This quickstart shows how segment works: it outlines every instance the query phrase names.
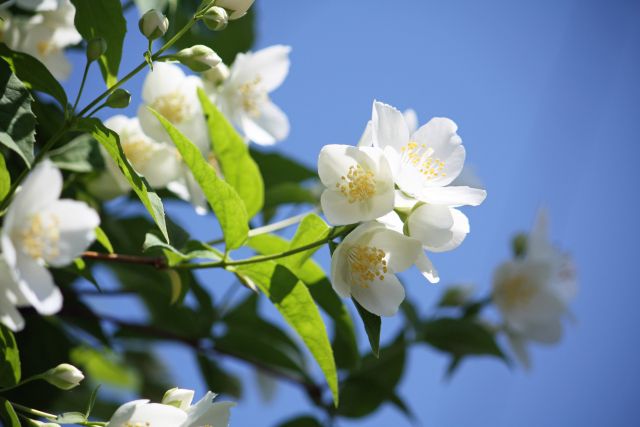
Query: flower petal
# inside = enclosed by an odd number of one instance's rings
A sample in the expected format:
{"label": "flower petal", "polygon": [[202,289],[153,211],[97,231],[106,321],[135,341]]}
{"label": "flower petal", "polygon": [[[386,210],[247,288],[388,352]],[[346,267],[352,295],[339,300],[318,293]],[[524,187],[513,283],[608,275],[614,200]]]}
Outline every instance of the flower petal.
{"label": "flower petal", "polygon": [[369,120],[366,125],[357,145],[360,146],[371,146],[373,145],[372,126],[372,122],[373,121]]}
{"label": "flower petal", "polygon": [[177,91],[185,78],[185,74],[180,67],[174,64],[159,62],[155,62],[152,71],[149,71],[143,84],[142,93],[142,98],[145,104],[152,104],[159,97]]}
{"label": "flower petal", "polygon": [[421,272],[422,275],[430,282],[435,284],[439,282],[439,276],[437,271],[430,260],[422,250],[416,261],[416,265]]}
{"label": "flower petal", "polygon": [[217,395],[209,391],[201,400],[187,410],[188,418],[183,427],[198,427],[203,426],[228,427],[230,415],[230,408],[236,405],[234,402],[223,402],[213,403],[213,400]]}
{"label": "flower petal", "polygon": [[372,112],[372,138],[374,146],[382,148],[389,146],[395,149],[395,151],[400,152],[402,146],[408,143],[409,139],[409,131],[404,118],[401,112],[395,108],[382,102],[374,101]]}
{"label": "flower petal", "polygon": [[288,118],[284,112],[277,106],[270,102],[266,102],[261,105],[260,115],[254,116],[245,114],[241,114],[240,125],[245,136],[250,140],[261,145],[271,145],[286,138],[289,134],[290,126]]}
{"label": "flower petal", "polygon": [[465,157],[465,150],[462,145],[462,140],[457,134],[457,125],[450,119],[437,117],[432,119],[426,124],[421,127],[412,135],[411,139],[421,145],[423,144],[433,150],[432,158],[440,160],[444,163],[443,169],[439,171],[438,175],[429,180],[429,186],[445,186],[452,182],[460,173],[464,165]]}
{"label": "flower petal", "polygon": [[395,273],[403,271],[411,267],[415,262],[418,256],[422,251],[421,245],[418,240],[408,237],[400,233],[388,229],[384,227],[381,227],[372,232],[372,236],[368,245],[381,249],[386,253],[388,257],[387,261],[389,269]]}
{"label": "flower petal", "polygon": [[89,207],[86,203],[73,200],[64,199],[55,202],[43,212],[55,216],[59,222],[59,230],[60,234],[58,242],[58,254],[55,258],[46,260],[53,266],[60,267],[69,264],[83,252],[95,239],[95,229],[100,223],[100,219],[95,210]]}
{"label": "flower petal", "polygon": [[405,290],[400,282],[394,274],[386,274],[382,280],[377,278],[368,283],[368,287],[357,286],[352,286],[351,291],[352,295],[360,305],[373,314],[386,317],[395,315],[405,297]]}
{"label": "flower petal", "polygon": [[483,202],[487,194],[486,190],[468,187],[462,187],[449,186],[445,187],[441,187],[425,188],[417,198],[424,202],[436,205],[444,205],[452,207],[465,206],[463,205],[477,206]]}
{"label": "flower petal", "polygon": [[62,306],[62,295],[60,291],[53,281],[52,276],[48,270],[37,262],[29,257],[24,255],[18,255],[16,259],[16,279],[18,287],[24,298],[42,315],[50,315],[58,312]]}
{"label": "flower petal", "polygon": [[237,56],[231,68],[231,73],[229,79],[229,83],[235,85],[258,80],[260,87],[269,92],[274,90],[281,85],[288,73],[290,65],[289,54],[291,50],[291,46],[281,45],[274,45],[254,52],[251,52]]}

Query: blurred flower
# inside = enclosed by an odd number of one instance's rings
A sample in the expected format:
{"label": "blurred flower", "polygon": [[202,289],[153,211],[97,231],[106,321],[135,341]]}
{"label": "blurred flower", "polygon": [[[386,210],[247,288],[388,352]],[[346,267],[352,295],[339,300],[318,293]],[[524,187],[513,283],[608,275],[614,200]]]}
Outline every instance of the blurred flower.
{"label": "blurred flower", "polygon": [[7,211],[0,237],[4,262],[1,268],[7,270],[1,274],[0,307],[3,307],[2,322],[13,329],[21,329],[24,322],[16,310],[4,311],[9,305],[20,306],[32,305],[40,314],[49,315],[61,310],[62,296],[46,266],[60,267],[68,265],[92,243],[95,237],[94,230],[99,224],[100,220],[97,213],[83,202],[59,198],[62,190],[63,181],[61,172],[48,160],[43,160],[29,175]]}
{"label": "blurred flower", "polygon": [[217,90],[210,93],[211,97],[228,119],[234,123],[249,140],[262,145],[270,145],[286,138],[289,132],[289,122],[287,117],[270,99],[268,94],[280,86],[288,74],[290,63],[289,58],[290,46],[276,45],[255,52],[239,53],[231,67],[229,77],[224,80]]}
{"label": "blurred flower", "polygon": [[49,370],[43,374],[41,378],[60,389],[65,390],[69,390],[78,386],[83,379],[85,378],[82,372],[74,366],[66,363],[63,363]]}
{"label": "blurred flower", "polygon": [[229,16],[229,20],[234,20],[240,18],[245,15],[254,2],[254,0],[216,0],[215,6],[221,7],[231,12]]}
{"label": "blurred flower", "polygon": [[195,405],[191,405],[194,391],[175,388],[167,392],[161,404],[151,403],[147,400],[138,400],[126,403],[116,410],[107,426],[112,427],[146,426],[155,427],[198,427],[202,426],[221,427],[228,427],[230,415],[229,409],[236,404],[232,402],[224,402],[214,403],[215,394],[210,391],[199,401]]}
{"label": "blurred flower", "polygon": [[51,11],[55,10],[59,7],[63,5],[64,0],[15,0],[15,5],[23,9],[36,12]]}
{"label": "blurred flower", "polygon": [[323,211],[329,222],[335,225],[351,224],[363,221],[373,220],[391,211],[394,201],[393,179],[389,165],[382,151],[372,147],[356,147],[345,145],[326,145],[321,150],[318,160],[318,171],[320,179],[326,188],[322,194],[321,201]]}
{"label": "blurred flower", "polygon": [[[64,53],[64,48],[78,43],[83,39],[74,27],[75,6],[68,0],[59,0],[54,8],[48,10],[49,1],[38,3],[47,7],[46,11],[29,17],[21,16],[10,16],[4,23],[2,39],[11,49],[29,54],[41,61],[57,79],[67,79],[71,72],[71,65]],[[46,10],[41,8],[37,10]]]}
{"label": "blurred flower", "polygon": [[[169,183],[177,178],[180,171],[180,158],[178,152],[172,145],[156,142],[143,133],[137,118],[129,118],[123,115],[115,115],[104,122],[105,126],[117,133],[120,139],[121,145],[126,156],[135,170],[145,176],[151,186],[157,189],[166,187]],[[130,185],[115,162],[102,146],[99,147],[105,162],[105,171],[89,183],[89,188],[92,193],[103,199],[110,199],[128,193],[131,189]]]}
{"label": "blurred flower", "polygon": [[379,316],[391,316],[396,313],[405,296],[404,288],[395,274],[405,270],[416,263],[420,269],[424,260],[428,261],[417,240],[408,237],[387,228],[383,225],[375,221],[362,223],[340,243],[332,255],[331,266],[331,283],[337,294],[344,298],[351,296],[368,311]]}
{"label": "blurred flower", "polygon": [[162,36],[167,32],[169,25],[168,18],[159,11],[155,9],[151,9],[143,14],[138,23],[140,32],[149,40],[154,40]]}
{"label": "blurred flower", "polygon": [[493,286],[493,299],[504,320],[506,330],[512,346],[516,355],[525,367],[529,367],[529,360],[526,350],[526,341],[533,341],[550,344],[559,342],[562,332],[562,319],[569,311],[568,304],[575,295],[577,288],[574,270],[569,256],[561,252],[548,241],[547,214],[542,210],[538,215],[534,226],[528,237],[524,256],[504,263],[498,267],[494,275]]}

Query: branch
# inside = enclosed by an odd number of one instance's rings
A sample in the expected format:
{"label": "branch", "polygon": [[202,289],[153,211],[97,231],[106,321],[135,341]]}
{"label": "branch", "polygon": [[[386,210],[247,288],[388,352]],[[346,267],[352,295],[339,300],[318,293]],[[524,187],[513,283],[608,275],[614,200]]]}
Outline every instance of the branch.
{"label": "branch", "polygon": [[107,253],[102,253],[91,251],[87,251],[82,254],[82,258],[97,260],[140,265],[148,265],[158,269],[166,269],[168,266],[166,259],[162,257],[153,257]]}

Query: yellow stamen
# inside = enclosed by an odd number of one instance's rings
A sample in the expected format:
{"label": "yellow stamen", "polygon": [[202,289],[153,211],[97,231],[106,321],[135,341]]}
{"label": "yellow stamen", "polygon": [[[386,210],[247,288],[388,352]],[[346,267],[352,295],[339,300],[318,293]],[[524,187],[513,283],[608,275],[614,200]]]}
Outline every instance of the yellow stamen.
{"label": "yellow stamen", "polygon": [[363,288],[368,288],[375,279],[384,280],[384,274],[388,273],[388,269],[384,251],[378,248],[374,247],[355,245],[348,251],[348,259],[352,285],[359,286]]}
{"label": "yellow stamen", "polygon": [[169,121],[174,124],[180,123],[191,116],[191,110],[185,96],[179,92],[172,92],[156,98],[151,106]]}
{"label": "yellow stamen", "polygon": [[413,141],[411,141],[401,148],[401,154],[403,163],[413,166],[416,169],[429,180],[438,177],[438,176],[445,177],[446,173],[442,172],[445,166],[445,162],[438,158],[432,157],[434,150],[425,144],[418,144]]}
{"label": "yellow stamen", "polygon": [[344,196],[348,198],[349,203],[366,201],[375,195],[376,189],[376,182],[374,175],[371,171],[366,171],[359,165],[350,166],[346,176],[342,176],[341,179],[342,183],[337,183],[336,186]]}
{"label": "yellow stamen", "polygon": [[261,82],[261,77],[257,76],[253,81],[242,84],[239,88],[239,90],[241,97],[241,103],[243,110],[253,117],[259,117],[261,114],[261,104],[268,101],[269,99],[267,92],[260,86]]}
{"label": "yellow stamen", "polygon": [[19,231],[18,238],[22,243],[21,247],[24,252],[35,260],[42,259],[48,261],[55,258],[59,255],[59,249],[58,244],[60,236],[59,226],[60,222],[59,218],[55,215],[50,213],[46,214],[36,213],[31,217],[27,227]]}

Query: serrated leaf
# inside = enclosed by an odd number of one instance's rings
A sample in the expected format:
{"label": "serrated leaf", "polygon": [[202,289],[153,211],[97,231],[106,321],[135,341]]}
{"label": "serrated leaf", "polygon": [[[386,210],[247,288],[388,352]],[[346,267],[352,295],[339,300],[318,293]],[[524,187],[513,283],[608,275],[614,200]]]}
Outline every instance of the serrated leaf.
{"label": "serrated leaf", "polygon": [[7,387],[11,387],[17,384],[21,378],[21,368],[19,352],[15,338],[12,332],[8,328],[1,324],[0,325],[0,388]]}
{"label": "serrated leaf", "polygon": [[300,336],[320,367],[332,393],[335,405],[338,406],[338,395],[337,370],[332,350],[324,323],[316,305],[307,287],[288,269],[273,262],[268,261],[260,263],[237,266],[234,270],[239,274],[247,276],[254,281],[263,293],[271,300],[287,322]]}
{"label": "serrated leaf", "polygon": [[362,307],[356,300],[352,298],[353,303],[357,309],[359,315],[362,319],[372,352],[377,358],[379,355],[379,348],[381,325],[381,320],[380,316],[374,315]]}
{"label": "serrated leaf", "polygon": [[21,425],[18,416],[10,402],[5,399],[0,397],[0,418],[3,422],[5,427],[21,427]]}
{"label": "serrated leaf", "polygon": [[18,77],[28,89],[43,92],[50,95],[58,101],[64,110],[66,109],[68,101],[65,91],[60,84],[43,64],[35,58],[23,52],[17,52],[10,49],[4,43],[0,43],[0,57],[4,59],[9,65],[11,69]]}
{"label": "serrated leaf", "polygon": [[76,28],[85,40],[89,41],[100,36],[106,41],[107,48],[103,55],[98,59],[103,76],[108,88],[117,82],[117,76],[122,54],[122,48],[126,30],[126,22],[124,18],[120,0],[71,0],[76,9],[74,23]]}
{"label": "serrated leaf", "polygon": [[35,127],[36,122],[31,107],[33,99],[24,84],[12,71],[6,62],[0,60],[0,143],[15,151],[29,167],[34,159]]}
{"label": "serrated leaf", "polygon": [[6,167],[4,156],[0,152],[0,201],[1,203],[9,192],[11,185],[11,180],[10,175]]}
{"label": "serrated leaf", "polygon": [[248,218],[245,206],[238,194],[231,186],[218,177],[213,167],[205,160],[197,146],[187,138],[166,119],[154,110],[149,109],[158,119],[167,132],[180,153],[182,158],[193,174],[218,220],[222,229],[227,250],[235,249],[241,246],[246,241],[248,234]]}
{"label": "serrated leaf", "polygon": [[235,189],[243,201],[250,219],[261,210],[264,203],[264,186],[260,170],[248,151],[247,144],[225,117],[209,99],[204,91],[198,87],[198,94],[206,119],[213,153],[221,169],[225,181]]}
{"label": "serrated leaf", "polygon": [[135,171],[127,159],[122,148],[118,135],[103,125],[100,120],[91,118],[83,118],[78,121],[78,129],[90,133],[105,149],[114,160],[133,189],[154,220],[166,241],[169,242],[163,204],[160,198],[151,188],[147,181],[139,174]]}

